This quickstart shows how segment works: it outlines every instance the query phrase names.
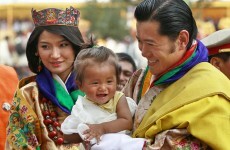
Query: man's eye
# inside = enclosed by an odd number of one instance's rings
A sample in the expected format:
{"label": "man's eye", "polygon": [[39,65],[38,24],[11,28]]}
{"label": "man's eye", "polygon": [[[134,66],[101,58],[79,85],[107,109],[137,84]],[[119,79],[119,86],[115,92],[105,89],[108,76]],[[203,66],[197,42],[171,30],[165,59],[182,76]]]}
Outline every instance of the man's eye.
{"label": "man's eye", "polygon": [[148,45],[153,46],[155,44],[149,43],[147,43]]}

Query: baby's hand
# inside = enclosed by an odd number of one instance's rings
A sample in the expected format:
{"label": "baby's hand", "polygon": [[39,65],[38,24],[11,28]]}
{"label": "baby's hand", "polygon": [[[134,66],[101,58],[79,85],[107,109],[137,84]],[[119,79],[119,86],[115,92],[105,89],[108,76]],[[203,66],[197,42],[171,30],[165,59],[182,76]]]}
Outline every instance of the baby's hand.
{"label": "baby's hand", "polygon": [[105,135],[105,131],[102,125],[98,124],[88,124],[89,128],[88,130],[84,130],[86,131],[84,132],[86,136],[87,140],[92,140],[90,139],[96,138],[98,144],[100,142],[100,138],[104,133]]}
{"label": "baby's hand", "polygon": [[94,138],[89,139],[88,136],[89,136],[88,131],[89,133],[90,129],[88,125],[81,123],[83,124],[79,124],[78,127],[77,131],[78,129],[78,134],[79,134],[83,141],[87,143],[87,145],[90,144],[92,145],[96,143],[96,139]]}

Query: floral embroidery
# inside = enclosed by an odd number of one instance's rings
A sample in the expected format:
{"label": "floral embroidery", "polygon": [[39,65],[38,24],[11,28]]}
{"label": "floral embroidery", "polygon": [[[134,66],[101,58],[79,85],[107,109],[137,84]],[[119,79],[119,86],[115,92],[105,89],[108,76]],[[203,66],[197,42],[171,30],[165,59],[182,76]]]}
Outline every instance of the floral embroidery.
{"label": "floral embroidery", "polygon": [[30,110],[32,110],[28,108],[29,105],[24,101],[20,98],[18,93],[16,93],[14,99],[13,105],[11,107],[11,114],[9,120],[9,126],[7,132],[8,137],[8,141],[14,145],[14,148],[17,147],[17,149],[21,149],[30,145],[35,147],[38,145],[38,141],[36,136],[35,133],[35,127],[34,123],[35,119],[33,115],[31,115]]}

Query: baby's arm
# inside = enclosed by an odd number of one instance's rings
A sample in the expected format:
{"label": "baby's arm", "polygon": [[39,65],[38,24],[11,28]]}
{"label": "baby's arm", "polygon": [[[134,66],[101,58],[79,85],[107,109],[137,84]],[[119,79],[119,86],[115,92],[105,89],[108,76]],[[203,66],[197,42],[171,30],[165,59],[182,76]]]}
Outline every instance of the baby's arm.
{"label": "baby's arm", "polygon": [[130,111],[127,101],[126,97],[123,94],[122,96],[118,102],[116,110],[117,115],[117,119],[112,121],[99,124],[90,124],[88,125],[90,129],[85,131],[84,133],[86,137],[87,140],[90,140],[96,137],[97,141],[101,141],[100,140],[101,135],[108,133],[114,133],[119,132],[125,130],[131,130],[133,125],[131,112]]}

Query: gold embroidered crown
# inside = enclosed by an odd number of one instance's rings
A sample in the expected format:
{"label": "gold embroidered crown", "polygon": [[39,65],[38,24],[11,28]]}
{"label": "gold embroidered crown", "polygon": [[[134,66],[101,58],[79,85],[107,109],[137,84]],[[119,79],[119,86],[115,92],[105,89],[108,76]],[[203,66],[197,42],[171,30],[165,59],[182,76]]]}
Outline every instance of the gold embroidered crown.
{"label": "gold embroidered crown", "polygon": [[54,8],[50,8],[44,9],[38,12],[32,8],[31,12],[35,27],[39,26],[56,25],[65,25],[74,26],[78,26],[80,17],[80,12],[76,9],[71,6],[70,8],[66,8],[66,10],[63,10]]}

